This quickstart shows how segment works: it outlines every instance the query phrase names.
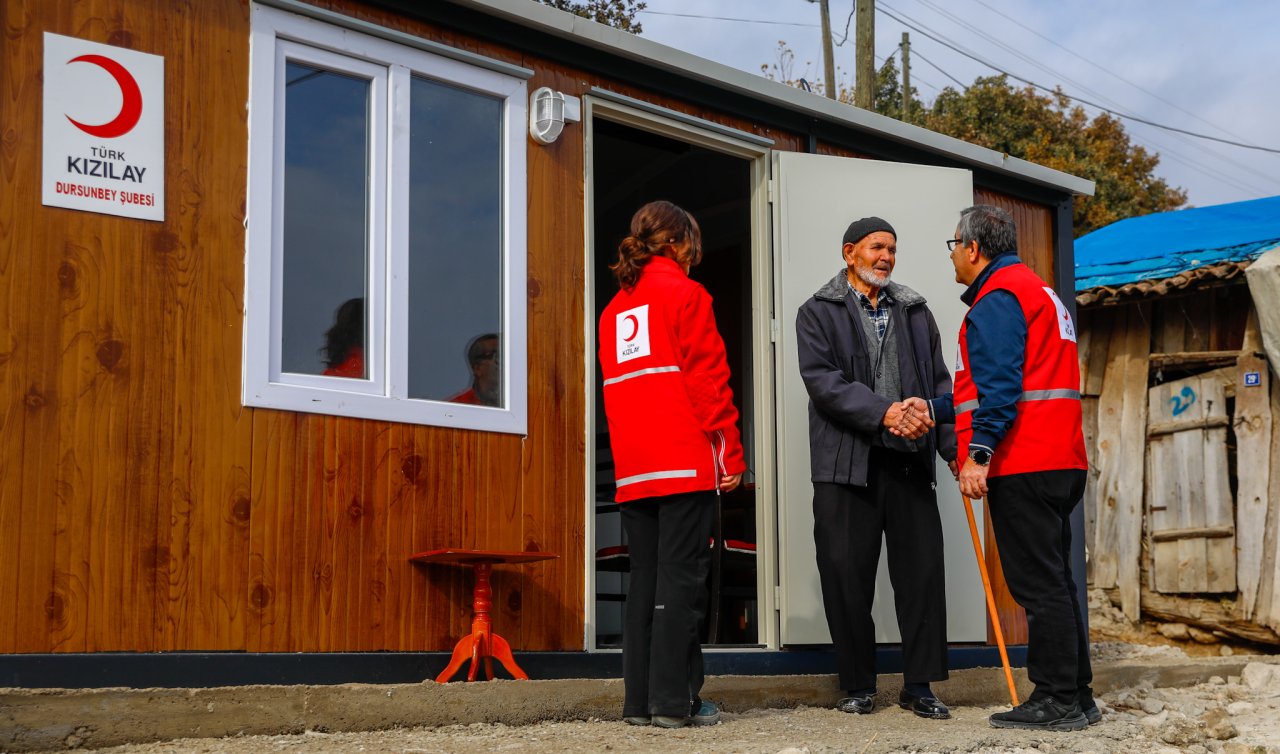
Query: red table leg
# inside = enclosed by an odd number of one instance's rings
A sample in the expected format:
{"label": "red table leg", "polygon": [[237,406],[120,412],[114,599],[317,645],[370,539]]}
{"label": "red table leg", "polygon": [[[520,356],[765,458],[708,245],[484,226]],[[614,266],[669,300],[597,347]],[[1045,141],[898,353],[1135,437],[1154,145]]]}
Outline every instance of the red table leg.
{"label": "red table leg", "polygon": [[477,562],[472,564],[475,575],[475,582],[473,594],[473,621],[471,634],[462,638],[455,647],[449,664],[435,680],[439,683],[447,683],[469,657],[471,664],[467,677],[468,681],[476,680],[481,659],[484,663],[487,679],[493,679],[492,658],[496,657],[514,678],[527,680],[528,676],[515,662],[508,642],[492,632],[489,614],[492,602],[492,591],[489,580],[492,564],[488,562]]}

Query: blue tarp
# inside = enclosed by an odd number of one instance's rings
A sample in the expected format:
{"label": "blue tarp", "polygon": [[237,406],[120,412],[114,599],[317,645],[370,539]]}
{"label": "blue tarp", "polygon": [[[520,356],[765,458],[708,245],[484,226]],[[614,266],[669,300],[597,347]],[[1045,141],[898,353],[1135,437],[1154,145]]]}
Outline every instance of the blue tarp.
{"label": "blue tarp", "polygon": [[1280,196],[1155,214],[1121,220],[1075,240],[1076,291],[1081,291],[1101,285],[1116,286],[1141,280],[1163,279],[1187,270],[1222,262],[1252,260],[1263,252],[1280,244]]}

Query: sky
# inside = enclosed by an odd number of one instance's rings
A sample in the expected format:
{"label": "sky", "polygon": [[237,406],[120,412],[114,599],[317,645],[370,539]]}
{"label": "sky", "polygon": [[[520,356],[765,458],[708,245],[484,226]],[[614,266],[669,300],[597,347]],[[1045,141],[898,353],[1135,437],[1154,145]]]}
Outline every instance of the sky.
{"label": "sky", "polygon": [[[898,49],[904,30],[910,34],[912,84],[928,105],[943,87],[1003,71],[1104,107],[1162,125],[1273,150],[1269,152],[1228,145],[1127,120],[1123,124],[1135,143],[1161,155],[1155,174],[1187,192],[1189,205],[1202,206],[1280,195],[1280,63],[1274,41],[1280,29],[1280,0],[1072,0],[876,0],[876,66]],[[823,79],[819,6],[807,0],[645,0],[648,7],[637,16],[646,38],[755,74],[778,61],[780,40],[795,53],[791,74],[817,83]],[[834,47],[838,81],[853,84],[853,23],[846,44]],[[829,0],[834,41],[841,40],[855,0]],[[941,40],[990,64],[975,61],[935,40]],[[1084,105],[1091,116],[1099,109]]]}

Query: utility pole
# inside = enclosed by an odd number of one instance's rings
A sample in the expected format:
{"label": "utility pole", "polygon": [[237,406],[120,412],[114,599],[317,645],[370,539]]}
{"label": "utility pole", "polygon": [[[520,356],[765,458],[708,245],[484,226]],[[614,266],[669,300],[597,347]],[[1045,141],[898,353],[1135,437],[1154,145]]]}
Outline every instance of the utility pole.
{"label": "utility pole", "polygon": [[876,75],[874,56],[874,0],[856,0],[855,75],[856,79],[855,106],[869,110],[874,109],[874,96]]}
{"label": "utility pole", "polygon": [[901,121],[910,122],[910,105],[911,101],[910,90],[910,45],[908,32],[903,31],[901,40],[902,82],[901,111]]}
{"label": "utility pole", "polygon": [[835,84],[833,53],[829,6],[829,0],[817,0],[820,7],[822,42],[824,69],[825,94],[828,98],[836,99],[838,95]]}

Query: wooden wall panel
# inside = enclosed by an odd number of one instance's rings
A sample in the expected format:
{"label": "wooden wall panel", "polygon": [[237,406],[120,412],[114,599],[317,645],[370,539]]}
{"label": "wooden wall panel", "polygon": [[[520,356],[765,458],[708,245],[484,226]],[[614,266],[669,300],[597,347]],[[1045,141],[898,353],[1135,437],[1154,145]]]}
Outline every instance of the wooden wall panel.
{"label": "wooden wall panel", "polygon": [[[0,652],[446,650],[470,627],[471,575],[468,569],[411,566],[406,558],[418,550],[449,546],[557,552],[559,560],[495,569],[495,627],[518,649],[581,649],[584,639],[586,336],[582,125],[572,123],[554,146],[528,145],[528,342],[529,429],[526,437],[245,408],[241,404],[248,73],[248,3],[238,0],[170,4],[163,15],[148,0],[10,1],[0,5],[0,124],[0,422],[0,605]],[[167,218],[157,223],[42,207],[38,196],[42,39],[45,30],[165,56]],[[317,5],[537,70],[530,83],[580,95],[598,86],[775,139],[777,149],[803,150],[804,136],[765,129],[694,103],[661,98],[641,88],[364,7],[354,0],[325,0]]]}
{"label": "wooden wall panel", "polygon": [[[13,574],[14,591],[0,586],[19,617],[0,627],[0,649],[7,651],[153,650],[166,632],[203,627],[181,643],[210,649],[239,648],[247,501],[246,440],[238,401],[243,247],[245,52],[246,7],[234,2],[175,5],[158,15],[152,2],[8,2],[0,10],[7,33],[0,44],[5,132],[3,153],[4,299],[0,394],[6,407],[3,426],[5,467],[23,469],[0,482],[0,513],[15,542],[0,555],[0,570]],[[42,207],[39,197],[41,71],[45,30],[166,56],[167,221],[155,223]],[[194,598],[182,583],[174,600],[171,574],[195,575]],[[180,549],[171,547],[174,522],[195,536]],[[208,70],[226,75],[210,87]],[[202,110],[181,106],[199,100]]]}
{"label": "wooden wall panel", "polygon": [[1055,284],[1053,267],[1054,243],[1053,225],[1054,211],[1052,207],[1014,198],[982,187],[975,186],[974,193],[975,203],[997,206],[1011,212],[1017,228],[1019,258],[1051,286]]}
{"label": "wooden wall panel", "polygon": [[[1150,303],[1152,320],[1152,353],[1172,353],[1196,351],[1234,351],[1242,348],[1246,323],[1252,302],[1243,279],[1226,284],[1152,299]],[[1102,316],[1115,317],[1111,306],[1105,305],[1097,311],[1108,313]]]}

